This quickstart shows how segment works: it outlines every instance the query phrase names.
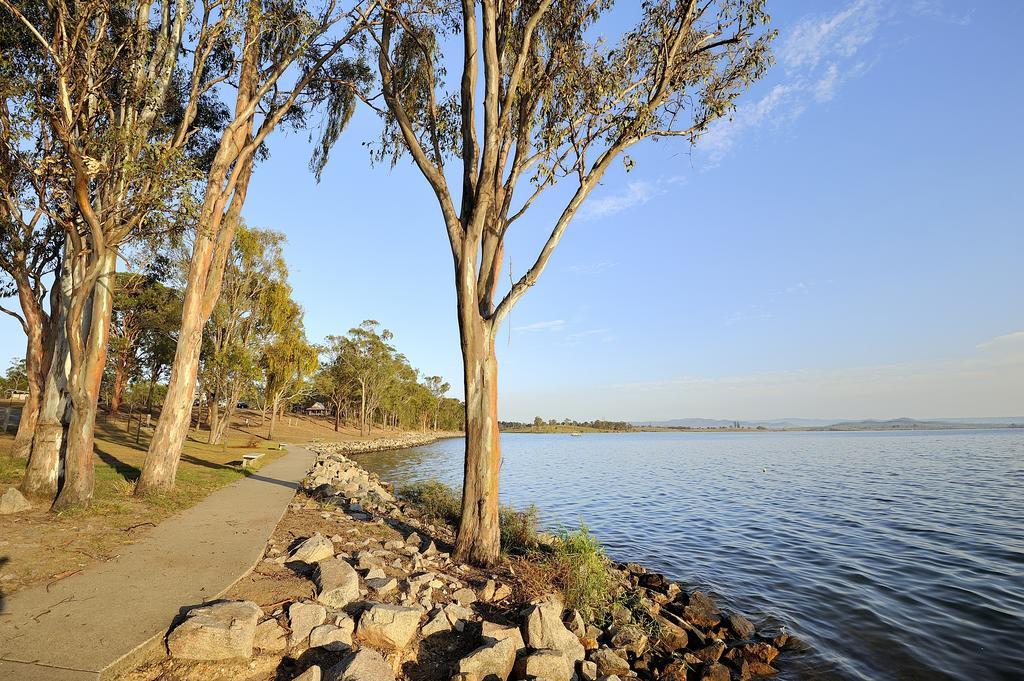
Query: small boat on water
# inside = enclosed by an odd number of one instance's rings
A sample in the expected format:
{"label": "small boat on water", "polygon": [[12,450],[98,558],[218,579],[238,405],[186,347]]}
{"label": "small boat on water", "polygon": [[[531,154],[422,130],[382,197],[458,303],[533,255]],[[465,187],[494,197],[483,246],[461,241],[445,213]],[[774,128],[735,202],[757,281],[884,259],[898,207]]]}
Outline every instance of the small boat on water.
{"label": "small boat on water", "polygon": [[578,437],[582,435],[582,433],[578,432],[571,432],[570,435],[574,437]]}

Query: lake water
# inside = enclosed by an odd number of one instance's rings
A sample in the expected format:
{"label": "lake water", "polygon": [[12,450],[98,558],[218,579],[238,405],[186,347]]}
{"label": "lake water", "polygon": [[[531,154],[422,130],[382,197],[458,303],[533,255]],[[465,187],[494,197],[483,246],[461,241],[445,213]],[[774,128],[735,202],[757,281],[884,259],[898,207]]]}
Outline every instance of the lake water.
{"label": "lake water", "polygon": [[[574,527],[584,520],[615,559],[638,562],[692,586],[710,589],[724,607],[744,612],[762,627],[784,628],[807,645],[780,658],[781,679],[967,680],[1024,678],[1024,430],[879,432],[875,433],[663,433],[559,435],[503,434],[502,501],[518,506],[536,503],[547,528]],[[387,480],[398,483],[434,477],[458,486],[462,471],[462,440],[446,440],[421,448],[359,456],[359,460]]]}

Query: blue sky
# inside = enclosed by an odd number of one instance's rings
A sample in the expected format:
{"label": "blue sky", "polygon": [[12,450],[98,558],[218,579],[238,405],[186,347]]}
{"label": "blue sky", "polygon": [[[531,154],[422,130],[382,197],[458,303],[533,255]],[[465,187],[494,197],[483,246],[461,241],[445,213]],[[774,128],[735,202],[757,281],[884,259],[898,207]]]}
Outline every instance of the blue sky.
{"label": "blue sky", "polygon": [[[779,64],[743,98],[733,120],[718,126],[694,150],[682,143],[661,142],[634,148],[632,173],[616,167],[573,223],[543,277],[514,310],[498,343],[503,418],[526,420],[535,416],[610,419],[951,416],[1024,415],[1024,219],[1021,212],[1024,99],[1018,36],[1024,5],[1014,2],[890,1],[782,2],[768,2],[780,37],[775,46]],[[305,133],[280,134],[271,142],[271,159],[256,170],[244,215],[250,225],[285,231],[291,278],[312,340],[343,332],[367,317],[380,320],[415,366],[461,384],[451,258],[435,200],[412,165],[369,168],[364,143],[374,136],[374,120],[364,111],[357,115],[318,186],[306,168],[311,149]],[[509,239],[512,270],[518,276],[532,261],[557,204],[541,203]],[[0,357],[23,351],[19,328],[1,320]]]}

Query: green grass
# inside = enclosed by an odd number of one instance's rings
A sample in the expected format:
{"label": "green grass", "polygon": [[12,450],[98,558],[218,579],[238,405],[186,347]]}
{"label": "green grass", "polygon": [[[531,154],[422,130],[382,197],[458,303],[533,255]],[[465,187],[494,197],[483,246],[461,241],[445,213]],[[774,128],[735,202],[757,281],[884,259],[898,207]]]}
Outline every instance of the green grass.
{"label": "green grass", "polygon": [[551,546],[551,554],[547,559],[553,570],[553,580],[562,592],[567,607],[577,609],[587,621],[592,621],[598,614],[607,610],[617,597],[618,587],[616,576],[600,542],[590,532],[584,524],[579,530],[571,531],[563,530]]}

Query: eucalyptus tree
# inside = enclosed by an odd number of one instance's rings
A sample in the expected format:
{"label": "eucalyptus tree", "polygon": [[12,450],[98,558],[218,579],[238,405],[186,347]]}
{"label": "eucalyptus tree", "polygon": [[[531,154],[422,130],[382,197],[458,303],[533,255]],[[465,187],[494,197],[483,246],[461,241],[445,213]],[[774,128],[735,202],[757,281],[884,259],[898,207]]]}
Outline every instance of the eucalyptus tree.
{"label": "eucalyptus tree", "polygon": [[216,145],[205,183],[184,297],[182,322],[164,404],[136,488],[137,496],[172,489],[189,421],[202,344],[203,330],[219,297],[224,269],[245,200],[256,157],[272,131],[283,122],[301,124],[308,110],[322,101],[330,101],[331,122],[323,132],[326,146],[338,137],[351,116],[358,91],[368,74],[357,53],[367,14],[376,8],[377,0],[354,0],[343,7],[333,0],[316,10],[301,0],[227,0],[217,4],[221,12],[231,11],[238,30],[222,34],[214,58],[228,62],[225,73],[236,86],[233,112]]}
{"label": "eucalyptus tree", "polygon": [[[730,114],[737,96],[764,73],[770,63],[768,19],[764,0],[647,0],[629,7],[636,23],[604,39],[623,17],[610,18],[611,0],[460,0],[391,0],[374,12],[373,33],[385,112],[380,158],[396,159],[408,152],[436,197],[453,255],[466,401],[466,448],[461,519],[455,552],[457,559],[489,566],[499,557],[498,490],[500,455],[497,409],[498,374],[494,344],[499,325],[529,288],[535,284],[581,205],[616,160],[624,157],[626,150],[644,139],[681,138],[693,144],[714,120]],[[549,232],[531,265],[503,292],[498,289],[507,231],[528,212],[543,193],[558,185]],[[448,39],[462,49],[440,50]],[[461,167],[447,167],[453,158]]]}
{"label": "eucalyptus tree", "polygon": [[227,24],[226,18],[211,23],[209,12],[202,15],[190,69],[179,64],[186,27],[196,20],[190,0],[143,1],[107,0],[86,3],[61,0],[46,3],[0,0],[9,27],[19,29],[18,47],[35,51],[29,102],[18,111],[40,121],[54,150],[35,171],[58,175],[66,183],[71,217],[62,221],[70,282],[64,324],[70,365],[67,384],[71,407],[66,446],[64,482],[53,508],[90,501],[93,487],[92,456],[96,407],[106,355],[117,257],[126,244],[160,220],[162,214],[172,221],[196,176],[195,155],[202,156],[201,112],[217,108],[215,101],[204,97],[217,80],[209,78],[205,63]]}
{"label": "eucalyptus tree", "polygon": [[267,439],[273,438],[279,412],[286,406],[309,392],[308,379],[314,374],[318,365],[317,348],[307,342],[300,317],[274,339],[263,351],[262,365],[265,375],[266,404],[271,413]]}
{"label": "eucalyptus tree", "polygon": [[[295,323],[293,316],[289,314],[291,289],[287,284],[288,273],[282,250],[285,236],[275,231],[252,229],[239,225],[225,269],[220,296],[207,325],[208,349],[203,358],[200,382],[209,399],[210,409],[210,444],[220,443],[244,391],[258,375],[261,348],[267,340],[286,330],[285,326]],[[224,412],[220,413],[220,404],[223,400]]]}
{"label": "eucalyptus tree", "polygon": [[331,404],[334,414],[334,431],[339,431],[343,412],[354,402],[357,391],[355,376],[349,363],[345,361],[345,352],[350,349],[349,340],[345,336],[328,335],[321,349],[321,364],[315,378],[316,392]]}
{"label": "eucalyptus tree", "polygon": [[444,381],[442,377],[438,376],[428,376],[424,378],[424,384],[431,398],[432,429],[436,431],[438,428],[438,421],[440,412],[444,397],[450,389],[450,384]]}
{"label": "eucalyptus tree", "polygon": [[394,335],[388,330],[380,328],[380,324],[375,320],[364,320],[360,325],[349,330],[342,358],[356,385],[359,402],[359,416],[360,432],[362,436],[368,435],[372,424],[373,415],[380,405],[387,387],[394,375],[396,350],[390,343]]}
{"label": "eucalyptus tree", "polygon": [[20,310],[0,306],[0,311],[16,318],[26,337],[27,398],[24,403],[12,453],[19,458],[28,458],[40,410],[46,376],[53,351],[53,340],[60,315],[51,317],[47,304],[60,300],[57,293],[48,289],[50,280],[59,276],[63,238],[62,221],[69,219],[67,175],[57,171],[61,165],[53,156],[55,142],[46,122],[31,112],[39,75],[45,71],[45,60],[34,48],[34,43],[14,17],[0,9],[0,274],[0,298],[16,295]]}

